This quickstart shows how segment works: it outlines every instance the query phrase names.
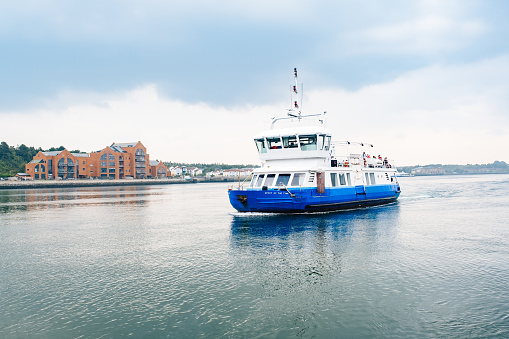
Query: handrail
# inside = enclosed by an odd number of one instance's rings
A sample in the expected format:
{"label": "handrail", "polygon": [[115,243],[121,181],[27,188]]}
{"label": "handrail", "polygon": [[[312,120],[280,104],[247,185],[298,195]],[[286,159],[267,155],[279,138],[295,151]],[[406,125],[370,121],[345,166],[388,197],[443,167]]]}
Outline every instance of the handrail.
{"label": "handrail", "polygon": [[284,190],[285,190],[289,193],[291,197],[295,197],[295,194],[290,192],[287,187],[287,186],[282,183],[279,183],[278,185],[278,189],[281,190],[280,186],[281,187],[282,186]]}
{"label": "handrail", "polygon": [[277,121],[291,119],[296,119],[296,118],[300,120],[304,118],[311,117],[322,116],[325,118],[322,120],[320,120],[322,126],[324,126],[326,122],[326,117],[324,113],[320,113],[318,114],[314,114],[299,116],[289,115],[291,116],[285,117],[273,118],[270,128],[272,130],[274,126],[274,125]]}
{"label": "handrail", "polygon": [[[238,189],[241,190],[239,189],[243,189],[242,188],[246,181],[247,181],[253,176],[253,172],[251,172],[249,176],[242,182],[242,183],[241,185],[239,181],[239,184]],[[240,175],[239,173],[239,177],[240,179]]]}

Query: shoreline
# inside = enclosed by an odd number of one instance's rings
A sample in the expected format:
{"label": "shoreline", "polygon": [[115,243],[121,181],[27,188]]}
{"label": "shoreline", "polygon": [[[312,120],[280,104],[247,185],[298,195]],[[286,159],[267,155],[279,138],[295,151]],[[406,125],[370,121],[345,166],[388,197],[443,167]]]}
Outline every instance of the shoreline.
{"label": "shoreline", "polygon": [[190,180],[180,179],[115,179],[114,180],[102,179],[60,180],[44,180],[22,181],[6,181],[0,182],[0,190],[9,189],[27,189],[50,188],[92,187],[126,186],[158,185],[181,184],[210,183],[219,182],[238,182],[238,179],[230,178],[194,178]]}

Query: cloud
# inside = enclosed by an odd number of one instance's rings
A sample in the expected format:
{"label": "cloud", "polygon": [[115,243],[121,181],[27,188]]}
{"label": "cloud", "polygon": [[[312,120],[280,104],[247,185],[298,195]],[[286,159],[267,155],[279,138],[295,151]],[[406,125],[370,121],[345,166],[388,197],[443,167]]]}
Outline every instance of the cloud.
{"label": "cloud", "polygon": [[[11,112],[3,114],[0,134],[10,145],[23,143],[29,146],[47,148],[54,146],[63,145],[69,149],[79,149],[83,151],[97,151],[114,142],[142,141],[147,148],[151,158],[165,161],[251,163],[256,160],[256,151],[249,135],[253,135],[268,124],[267,118],[255,118],[263,116],[262,111],[273,111],[272,107],[243,107],[236,109],[226,109],[222,107],[213,107],[204,103],[189,104],[176,100],[163,99],[159,95],[155,85],[145,85],[122,94],[113,93],[109,99],[104,95],[94,95],[86,92],[81,98],[79,93],[64,93],[60,95],[59,100],[51,105],[53,109],[19,113]],[[76,99],[76,104],[70,103]]]}
{"label": "cloud", "polygon": [[[509,76],[509,55],[474,63],[453,66],[436,65],[407,73],[393,80],[364,87],[356,91],[348,91],[342,88],[308,91],[304,100],[306,113],[328,112],[329,126],[336,140],[361,141],[376,144],[374,152],[395,159],[398,164],[459,163],[486,163],[498,160],[509,161],[501,145],[509,145],[508,84],[506,80]],[[143,141],[153,159],[189,162],[257,163],[258,159],[252,139],[258,132],[268,128],[271,117],[284,114],[287,102],[270,105],[241,105],[234,107],[215,106],[205,103],[188,103],[178,100],[161,97],[156,85],[144,85],[127,92],[104,94],[63,92],[49,109],[22,113],[12,112],[3,114],[0,135],[10,144],[26,144],[47,148],[64,144],[67,148],[88,151],[98,150],[113,142]]]}
{"label": "cloud", "polygon": [[[311,93],[308,102],[312,102],[315,110],[320,110],[324,107],[337,107],[336,111],[330,108],[330,128],[336,128],[343,139],[351,139],[378,144],[397,159],[400,164],[453,163],[468,163],[491,162],[495,160],[509,160],[500,152],[502,144],[509,144],[509,99],[505,94],[509,89],[509,85],[505,80],[509,75],[509,55],[480,62],[456,66],[436,65],[407,73],[389,82],[368,86],[353,92],[339,89]],[[320,103],[320,108],[315,104]]]}

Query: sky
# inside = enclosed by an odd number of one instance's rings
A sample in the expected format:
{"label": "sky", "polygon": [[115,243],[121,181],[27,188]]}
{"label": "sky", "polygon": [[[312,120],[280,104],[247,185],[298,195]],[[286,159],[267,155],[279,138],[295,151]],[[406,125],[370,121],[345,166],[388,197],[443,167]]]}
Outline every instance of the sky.
{"label": "sky", "polygon": [[0,140],[14,146],[23,144],[45,149],[62,145],[70,150],[97,151],[116,142],[143,141],[152,160],[194,163],[259,164],[253,136],[268,128],[272,117],[284,115],[289,105],[294,66],[298,68],[300,81],[304,84],[303,114],[327,111],[329,128],[333,133],[333,140],[359,141],[375,145],[375,153],[394,159],[396,165],[455,164],[490,163],[509,159],[509,2],[493,0],[432,1],[378,0],[251,1],[233,0],[202,1],[143,0],[80,1],[38,0],[16,1],[0,0]]}

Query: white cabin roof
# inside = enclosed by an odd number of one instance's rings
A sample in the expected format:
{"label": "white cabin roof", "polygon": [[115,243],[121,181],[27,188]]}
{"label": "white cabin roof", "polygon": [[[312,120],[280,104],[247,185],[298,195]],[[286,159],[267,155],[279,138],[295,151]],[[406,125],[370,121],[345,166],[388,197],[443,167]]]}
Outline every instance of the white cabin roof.
{"label": "white cabin roof", "polygon": [[255,136],[255,140],[256,139],[267,137],[275,137],[286,136],[301,135],[318,134],[322,134],[331,135],[331,132],[327,129],[323,127],[319,126],[300,126],[298,127],[292,127],[288,128],[267,130],[260,133]]}

